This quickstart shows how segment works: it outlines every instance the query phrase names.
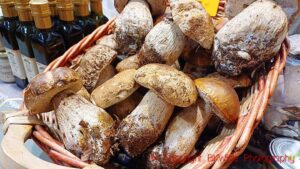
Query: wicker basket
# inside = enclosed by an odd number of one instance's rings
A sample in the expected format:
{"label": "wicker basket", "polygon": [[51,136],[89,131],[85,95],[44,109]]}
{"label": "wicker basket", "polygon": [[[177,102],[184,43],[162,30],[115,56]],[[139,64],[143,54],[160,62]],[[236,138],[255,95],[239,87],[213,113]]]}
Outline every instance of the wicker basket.
{"label": "wicker basket", "polygon": [[[48,113],[38,117],[34,116],[24,116],[27,110],[23,110],[15,113],[5,114],[2,118],[2,122],[4,122],[5,136],[1,144],[0,159],[2,164],[5,169],[22,169],[26,168],[33,169],[69,169],[73,167],[80,168],[103,168],[98,166],[89,164],[82,161],[64,148],[63,144],[53,138],[41,125],[46,124],[51,128],[56,122],[53,117],[54,114]],[[245,150],[252,135],[254,130],[260,122],[266,109],[268,102],[274,91],[277,81],[279,75],[284,68],[288,49],[288,44],[286,40],[282,45],[280,52],[268,65],[270,65],[266,72],[253,73],[257,80],[245,93],[244,97],[241,102],[241,108],[240,117],[236,125],[229,125],[225,126],[220,134],[215,138],[209,141],[200,155],[184,165],[182,168],[187,169],[210,168],[227,168],[232,162],[236,158]],[[67,66],[71,60],[87,49],[103,36],[111,33],[111,30],[114,25],[114,19],[111,19],[108,23],[98,28],[91,34],[83,39],[77,44],[70,48],[65,54],[54,61],[47,67],[46,71],[62,66]],[[44,151],[55,164],[44,161],[34,156],[25,148],[24,143],[29,138],[33,139],[38,146]],[[209,154],[219,155],[226,158],[222,160],[212,160],[207,158]],[[223,10],[222,6],[218,9]]]}

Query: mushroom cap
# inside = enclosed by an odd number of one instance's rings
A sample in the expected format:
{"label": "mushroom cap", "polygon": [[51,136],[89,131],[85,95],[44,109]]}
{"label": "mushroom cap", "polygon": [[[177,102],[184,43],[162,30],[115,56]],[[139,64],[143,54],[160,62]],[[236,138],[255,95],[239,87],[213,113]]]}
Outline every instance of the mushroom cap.
{"label": "mushroom cap", "polygon": [[251,79],[245,74],[242,74],[238,76],[231,76],[221,75],[221,74],[217,72],[210,74],[205,77],[217,79],[222,81],[228,84],[234,88],[242,88],[249,87],[252,83]]}
{"label": "mushroom cap", "polygon": [[[151,9],[150,9],[153,16],[158,16],[163,15],[165,11],[167,6],[167,1],[169,0],[143,0],[149,3],[147,4],[149,4]],[[118,12],[121,13],[129,1],[130,0],[114,0],[115,7]]]}
{"label": "mushroom cap", "polygon": [[212,46],[214,41],[214,28],[212,20],[208,13],[205,10],[202,5],[198,1],[194,0],[176,0],[172,1],[171,2],[171,6],[172,14],[174,21],[180,28],[185,35],[197,42],[204,48],[207,49],[211,49]]}
{"label": "mushroom cap", "polygon": [[236,122],[239,116],[240,108],[240,104],[238,96],[234,89],[230,86],[224,82],[216,79],[208,78],[200,78],[195,80],[195,84],[199,93],[200,97],[202,97],[209,106],[210,109],[222,120],[226,123],[235,122]]}
{"label": "mushroom cap", "polygon": [[67,89],[74,92],[78,91],[83,87],[83,83],[81,78],[79,74],[73,70],[69,68],[64,67],[60,67],[50,71],[39,74],[35,77],[32,80],[24,91],[24,102],[28,110],[30,115],[34,115],[39,113],[46,112],[53,110],[53,107],[51,103],[52,98],[57,94]]}
{"label": "mushroom cap", "polygon": [[151,90],[166,101],[171,104],[180,107],[188,107],[195,103],[197,99],[198,95],[197,90],[194,83],[192,79],[184,73],[170,66],[163,64],[148,64],[143,66],[137,70],[134,77],[136,82],[142,86]]}

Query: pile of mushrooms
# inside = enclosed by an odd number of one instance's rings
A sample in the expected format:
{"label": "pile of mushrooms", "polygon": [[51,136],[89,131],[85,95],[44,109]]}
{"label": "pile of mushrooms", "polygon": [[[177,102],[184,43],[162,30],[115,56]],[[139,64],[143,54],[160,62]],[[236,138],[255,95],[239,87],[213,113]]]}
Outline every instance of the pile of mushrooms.
{"label": "pile of mushrooms", "polygon": [[[104,165],[121,151],[133,158],[138,157],[146,157],[143,168],[175,168],[185,163],[192,155],[196,144],[214,114],[225,123],[236,123],[239,117],[240,105],[238,94],[234,88],[245,88],[250,86],[252,82],[248,73],[243,72],[244,68],[256,67],[266,59],[262,58],[255,62],[253,58],[249,57],[254,48],[267,58],[279,51],[278,44],[282,43],[286,30],[284,19],[276,28],[270,28],[267,24],[275,22],[269,18],[279,17],[284,18],[282,9],[274,3],[267,0],[261,0],[252,4],[229,22],[215,35],[215,30],[212,19],[197,0],[170,0],[170,9],[167,5],[167,0],[158,1],[152,0],[119,0],[114,2],[120,14],[117,18],[113,33],[98,40],[96,44],[80,55],[70,68],[62,67],[38,75],[33,79],[25,90],[24,95],[25,104],[31,115],[42,113],[54,110],[64,147],[85,161],[91,161],[100,165]],[[268,37],[264,42],[264,36],[257,32],[258,28],[269,28]],[[257,23],[249,18],[255,14],[260,14],[262,22]],[[257,6],[265,11],[273,11],[272,17],[255,10]],[[236,69],[235,64],[239,62],[242,57],[243,66]],[[245,26],[250,20],[252,24],[250,28]],[[274,49],[269,46],[265,48],[260,45],[274,45]],[[225,36],[233,32],[237,35]],[[236,48],[244,50],[236,53]],[[253,34],[244,34],[248,31]],[[237,27],[237,23],[243,26]]]}

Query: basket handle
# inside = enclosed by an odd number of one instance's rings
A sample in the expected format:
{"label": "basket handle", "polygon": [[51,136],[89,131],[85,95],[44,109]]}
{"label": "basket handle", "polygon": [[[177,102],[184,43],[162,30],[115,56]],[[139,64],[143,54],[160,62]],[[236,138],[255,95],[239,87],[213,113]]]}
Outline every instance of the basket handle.
{"label": "basket handle", "polygon": [[[26,141],[30,136],[32,132],[32,125],[16,125],[14,124],[9,126],[9,129],[5,135],[1,143],[0,156],[0,161],[3,168],[4,169],[42,169],[76,169],[71,167],[66,167],[58,165],[42,160],[35,156],[29,151],[27,149],[24,144]],[[91,165],[84,168],[85,169],[103,169],[103,168],[95,165]]]}

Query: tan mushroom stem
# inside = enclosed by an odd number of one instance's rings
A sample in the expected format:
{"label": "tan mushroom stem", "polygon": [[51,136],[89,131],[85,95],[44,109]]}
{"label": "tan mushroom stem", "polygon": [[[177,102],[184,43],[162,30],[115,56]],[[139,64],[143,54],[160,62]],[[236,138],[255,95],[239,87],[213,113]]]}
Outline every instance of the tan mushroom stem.
{"label": "tan mushroom stem", "polygon": [[165,64],[170,65],[174,64],[177,59],[178,59],[184,48],[185,42],[186,41],[185,36],[180,29],[173,21],[166,18],[162,21],[157,24],[147,35],[145,39],[145,41],[138,55],[138,59],[141,65],[145,65],[151,63],[161,63]]}
{"label": "tan mushroom stem", "polygon": [[139,50],[143,43],[144,39],[148,33],[149,33],[153,26],[153,21],[149,7],[148,3],[144,0],[130,0],[128,4],[125,7],[121,14],[117,17],[115,26],[116,42],[118,47],[118,51],[123,54],[135,54],[137,50]]}
{"label": "tan mushroom stem", "polygon": [[[204,101],[202,99],[198,99],[196,103],[189,107],[183,109],[175,116],[174,116],[166,130],[165,138],[162,144],[161,151],[157,151],[157,148],[152,149],[151,153],[147,156],[147,164],[150,169],[154,167],[158,168],[162,167],[169,168],[175,168],[179,165],[185,162],[191,155],[194,149],[195,145],[201,134],[207,125],[213,114],[208,110],[206,110]],[[160,157],[155,160],[152,158],[156,156]],[[159,146],[158,144],[154,147]]]}
{"label": "tan mushroom stem", "polygon": [[71,91],[65,91],[56,95],[51,101],[54,107],[58,125],[61,133],[64,144],[67,149],[75,154],[85,161],[92,161],[100,165],[107,163],[111,155],[110,151],[111,145],[111,139],[114,134],[114,121],[110,115],[102,109],[94,105],[87,100],[83,97],[79,95],[75,94]]}
{"label": "tan mushroom stem", "polygon": [[152,144],[158,139],[165,128],[173,112],[174,106],[168,103],[152,92],[150,90],[143,98],[139,105],[134,109],[132,113],[128,115],[125,119],[123,119],[118,128],[116,137],[118,138],[122,146],[129,155],[133,157],[137,156],[141,154]]}

